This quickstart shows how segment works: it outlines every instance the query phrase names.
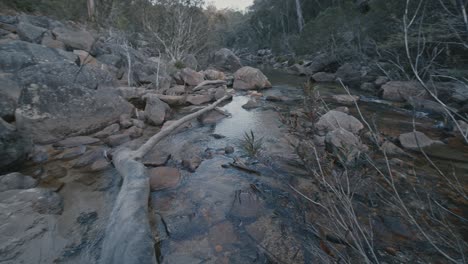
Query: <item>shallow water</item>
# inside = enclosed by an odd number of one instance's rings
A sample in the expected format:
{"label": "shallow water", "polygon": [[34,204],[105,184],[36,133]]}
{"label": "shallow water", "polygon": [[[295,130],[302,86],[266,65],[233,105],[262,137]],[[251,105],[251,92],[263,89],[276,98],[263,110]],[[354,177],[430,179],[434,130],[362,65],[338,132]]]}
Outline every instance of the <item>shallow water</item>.
{"label": "shallow water", "polygon": [[[157,230],[164,230],[157,248],[159,263],[269,263],[315,263],[315,256],[309,248],[318,242],[311,231],[304,230],[304,201],[297,199],[287,184],[291,182],[310,181],[302,176],[307,175],[299,165],[286,166],[279,160],[294,156],[294,152],[286,140],[287,130],[281,122],[278,111],[287,111],[302,100],[303,91],[301,85],[305,79],[273,72],[267,72],[274,87],[265,91],[261,91],[264,95],[287,96],[287,101],[275,103],[263,101],[263,107],[247,111],[241,107],[251,98],[247,95],[240,94],[224,107],[233,117],[224,119],[212,127],[199,127],[174,135],[159,147],[175,153],[188,152],[203,155],[209,154],[194,174],[185,173],[183,181],[176,189],[152,193],[151,204],[157,220],[155,226]],[[386,136],[393,137],[413,130],[413,118],[410,112],[394,107],[393,103],[381,101],[371,97],[359,103],[363,115],[372,118],[371,122]],[[245,133],[251,131],[264,138],[264,158],[273,162],[267,165],[258,164],[254,166],[260,173],[259,175],[246,172],[226,165],[233,161],[233,157],[244,155],[237,145]],[[438,137],[443,133],[434,128],[435,120],[423,116],[415,119],[416,127],[432,137]],[[333,84],[324,84],[317,87],[323,95],[345,93],[340,86]],[[225,156],[223,148],[228,145],[236,146],[236,153]],[[356,107],[350,107],[351,113],[358,118]],[[209,134],[222,135],[222,139],[216,139]]]}

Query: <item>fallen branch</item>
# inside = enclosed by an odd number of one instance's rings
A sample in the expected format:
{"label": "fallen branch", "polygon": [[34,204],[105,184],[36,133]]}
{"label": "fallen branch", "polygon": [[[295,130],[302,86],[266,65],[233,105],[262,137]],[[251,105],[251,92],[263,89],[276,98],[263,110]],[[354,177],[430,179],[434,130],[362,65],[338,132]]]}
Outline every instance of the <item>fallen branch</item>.
{"label": "fallen branch", "polygon": [[227,81],[219,80],[215,80],[211,81],[207,80],[208,81],[204,81],[199,84],[194,88],[191,90],[194,92],[208,88],[210,88],[216,86],[220,86],[228,84],[225,82]]}
{"label": "fallen branch", "polygon": [[123,183],[110,216],[103,244],[100,263],[124,263],[128,264],[151,263],[156,263],[153,240],[148,215],[148,204],[150,189],[149,182],[149,178],[145,167],[140,160],[159,142],[183,124],[202,115],[212,110],[231,96],[225,96],[210,105],[194,113],[188,115],[176,121],[150,138],[148,141],[135,151],[128,149],[123,149],[117,152],[113,158],[113,162],[117,170],[123,178]]}

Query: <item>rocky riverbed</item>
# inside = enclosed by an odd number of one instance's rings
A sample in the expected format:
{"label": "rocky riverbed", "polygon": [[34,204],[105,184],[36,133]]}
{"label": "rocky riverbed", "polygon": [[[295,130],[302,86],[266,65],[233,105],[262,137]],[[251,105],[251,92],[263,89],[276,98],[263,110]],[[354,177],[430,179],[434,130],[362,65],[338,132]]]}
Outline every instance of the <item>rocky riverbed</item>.
{"label": "rocky riverbed", "polygon": [[[230,50],[222,49],[213,54],[209,70],[197,71],[196,61],[181,69],[153,55],[143,47],[127,50],[94,32],[47,18],[24,16],[0,16],[1,39],[0,46],[0,75],[2,79],[0,133],[2,172],[0,178],[0,263],[100,263],[102,246],[113,207],[123,179],[112,164],[112,155],[124,148],[137,149],[152,136],[165,129],[173,122],[227,95],[233,97],[219,108],[185,124],[156,145],[141,161],[146,166],[150,185],[149,220],[157,263],[321,263],[359,260],[357,246],[380,261],[390,263],[425,263],[444,260],[434,246],[455,255],[466,250],[466,177],[468,170],[468,148],[457,131],[447,125],[439,108],[430,103],[415,83],[390,82],[376,76],[357,78],[352,66],[343,67],[337,74],[365,85],[351,85],[349,92],[336,82],[334,73],[315,75],[315,84],[305,85],[309,78],[286,74],[282,71],[241,66],[241,62]],[[451,100],[458,105],[463,94],[454,93]],[[133,71],[124,63],[129,54],[133,63]],[[306,64],[325,71],[324,63]],[[450,248],[448,241],[461,243],[459,247]],[[259,147],[245,147],[252,140]],[[447,91],[459,91],[457,87],[448,86]],[[373,246],[361,244],[366,238]],[[402,204],[411,214],[401,210]]]}

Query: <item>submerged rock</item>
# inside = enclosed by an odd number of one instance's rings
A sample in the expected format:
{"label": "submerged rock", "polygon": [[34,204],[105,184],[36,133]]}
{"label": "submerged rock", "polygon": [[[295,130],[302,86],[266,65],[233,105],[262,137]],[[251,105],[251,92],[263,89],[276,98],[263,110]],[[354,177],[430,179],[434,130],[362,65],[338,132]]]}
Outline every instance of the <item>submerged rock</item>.
{"label": "submerged rock", "polygon": [[150,187],[152,191],[157,191],[169,188],[173,188],[177,186],[179,184],[181,177],[181,175],[178,169],[174,168],[166,167],[159,167],[152,169],[148,170],[149,179],[150,181]]}
{"label": "submerged rock", "polygon": [[252,109],[257,108],[261,106],[259,102],[257,100],[251,99],[248,102],[242,106],[242,108],[247,109]]}

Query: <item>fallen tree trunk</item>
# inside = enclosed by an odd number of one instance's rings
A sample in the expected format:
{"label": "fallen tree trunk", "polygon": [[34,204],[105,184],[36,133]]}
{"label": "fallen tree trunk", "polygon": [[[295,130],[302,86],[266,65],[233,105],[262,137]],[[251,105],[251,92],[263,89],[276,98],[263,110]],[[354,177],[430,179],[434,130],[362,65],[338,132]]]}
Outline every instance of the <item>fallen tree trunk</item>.
{"label": "fallen tree trunk", "polygon": [[227,84],[227,82],[222,80],[211,80],[213,81],[208,80],[202,82],[192,89],[193,93],[194,92],[205,89],[225,85]]}
{"label": "fallen tree trunk", "polygon": [[149,181],[145,166],[141,163],[141,159],[160,141],[182,125],[187,122],[215,109],[221,103],[231,97],[227,95],[210,105],[194,113],[188,115],[176,121],[172,124],[152,137],[137,150],[123,149],[117,152],[113,158],[113,162],[117,170],[123,178],[123,183],[110,216],[103,243],[100,263],[111,264],[117,263],[136,264],[156,263],[156,259],[154,249],[154,242],[149,222],[148,211],[148,203],[150,190]]}

